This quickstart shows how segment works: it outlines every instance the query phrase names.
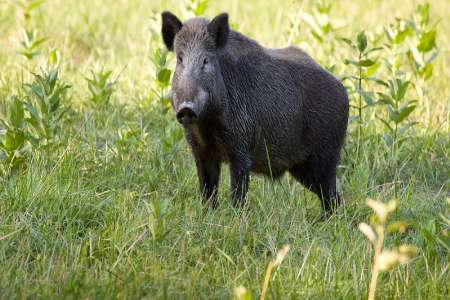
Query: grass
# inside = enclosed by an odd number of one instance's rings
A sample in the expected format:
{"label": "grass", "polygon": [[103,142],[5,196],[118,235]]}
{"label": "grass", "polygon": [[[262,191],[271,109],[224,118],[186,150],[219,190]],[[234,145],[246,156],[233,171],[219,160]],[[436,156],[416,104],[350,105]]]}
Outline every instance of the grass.
{"label": "grass", "polygon": [[[352,156],[357,145],[351,128],[338,176],[345,204],[327,221],[320,220],[321,208],[318,199],[287,176],[275,183],[260,177],[252,177],[249,194],[250,210],[242,214],[230,207],[228,171],[223,167],[219,209],[213,211],[203,208],[198,193],[194,164],[182,134],[171,113],[162,114],[152,93],[153,77],[149,55],[151,50],[149,20],[151,10],[173,9],[180,15],[180,6],[174,1],[81,1],[56,0],[45,3],[32,14],[29,24],[49,40],[41,47],[43,55],[55,47],[61,54],[62,78],[73,86],[69,92],[74,113],[66,125],[65,144],[48,154],[37,151],[31,154],[25,167],[12,174],[0,177],[0,298],[66,298],[231,299],[235,287],[243,285],[257,296],[261,293],[266,267],[283,245],[290,244],[290,251],[279,268],[273,271],[267,295],[268,299],[366,299],[370,279],[373,250],[357,225],[370,219],[371,211],[364,203],[368,197],[387,201],[397,194],[400,203],[391,220],[410,220],[414,223],[408,231],[390,235],[384,243],[389,248],[406,242],[420,249],[413,261],[380,275],[376,294],[378,299],[446,299],[450,294],[450,252],[442,241],[450,229],[443,224],[441,215],[449,216],[450,210],[445,200],[450,196],[449,79],[449,2],[434,0],[431,4],[433,18],[441,18],[437,38],[441,53],[436,62],[433,78],[429,81],[429,96],[426,103],[420,103],[412,118],[419,123],[409,134],[394,162],[383,139],[383,127],[372,118],[365,128],[359,160]],[[292,1],[272,2],[211,1],[205,15],[210,17],[221,11],[228,11],[234,26],[268,46],[275,47],[286,45],[288,17],[296,14],[300,4]],[[0,105],[33,77],[28,71],[36,71],[47,62],[45,54],[30,62],[17,53],[24,21],[19,8],[10,1],[0,3]],[[338,36],[349,36],[363,29],[372,29],[392,22],[395,15],[409,15],[417,2],[399,7],[397,1],[345,1],[336,3],[331,17],[348,21]],[[90,97],[85,77],[90,77],[91,71],[113,70],[112,78],[119,77],[108,105],[95,108],[87,104]],[[307,50],[323,63],[331,62],[307,35],[305,26],[300,30]],[[339,60],[346,50],[338,49],[335,59]]]}

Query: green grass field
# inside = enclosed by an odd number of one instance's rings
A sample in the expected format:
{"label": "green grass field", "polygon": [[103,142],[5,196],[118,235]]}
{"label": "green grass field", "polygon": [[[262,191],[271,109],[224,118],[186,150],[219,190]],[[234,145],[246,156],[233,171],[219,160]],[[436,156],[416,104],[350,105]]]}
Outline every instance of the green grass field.
{"label": "green grass field", "polygon": [[[445,0],[430,1],[430,24],[436,23],[436,57],[431,78],[424,81],[416,78],[403,59],[400,65],[411,82],[406,97],[419,100],[407,122],[418,122],[402,134],[403,142],[393,149],[384,137],[388,130],[379,119],[388,116],[381,105],[364,109],[361,138],[357,138],[358,124],[352,120],[337,179],[345,202],[330,219],[323,220],[319,200],[287,175],[277,182],[252,176],[248,197],[250,209],[242,213],[232,207],[229,200],[229,172],[223,165],[219,208],[213,211],[204,208],[201,203],[194,163],[180,127],[166,101],[157,95],[167,87],[155,85],[154,49],[162,48],[160,37],[151,31],[161,26],[151,18],[167,8],[183,19],[190,13],[183,1],[155,1],[49,0],[29,11],[29,17],[24,17],[24,8],[15,1],[0,1],[0,111],[5,117],[13,95],[26,100],[23,84],[33,82],[33,74],[47,69],[51,52],[60,69],[59,79],[71,85],[64,100],[67,110],[61,119],[55,119],[55,144],[27,142],[20,165],[13,169],[7,160],[1,161],[0,178],[0,299],[233,299],[236,287],[244,286],[256,300],[260,295],[267,266],[286,243],[291,248],[280,266],[272,272],[267,299],[366,299],[371,275],[374,249],[357,227],[360,222],[370,223],[372,210],[365,204],[368,197],[385,202],[397,197],[398,209],[391,214],[390,222],[402,220],[410,224],[407,230],[390,234],[385,241],[385,249],[409,243],[418,250],[409,263],[379,274],[376,299],[450,299],[450,224],[444,220],[450,216],[450,54],[450,2]],[[420,1],[343,0],[335,3],[328,15],[339,27],[320,41],[311,34],[312,27],[300,17],[300,9],[311,14],[315,1],[225,1],[211,0],[203,15],[210,18],[223,11],[229,12],[232,27],[270,47],[284,47],[290,42],[304,48],[319,62],[339,76],[358,73],[343,60],[353,55],[348,45],[338,40],[342,37],[353,38],[362,30],[366,30],[370,42],[383,47],[383,28],[395,22],[395,17],[410,18]],[[111,70],[110,82],[117,80],[110,101],[104,105],[94,103],[85,78],[102,71]],[[33,51],[40,52],[30,60],[20,53],[24,29],[35,29],[38,36],[48,38]],[[382,65],[394,55],[385,49],[373,54]],[[381,66],[375,75],[387,81],[389,73]],[[376,92],[380,87],[367,83],[366,88]],[[357,104],[359,97],[351,94],[352,103]],[[173,70],[173,56],[168,67]],[[359,113],[353,108],[351,116]]]}

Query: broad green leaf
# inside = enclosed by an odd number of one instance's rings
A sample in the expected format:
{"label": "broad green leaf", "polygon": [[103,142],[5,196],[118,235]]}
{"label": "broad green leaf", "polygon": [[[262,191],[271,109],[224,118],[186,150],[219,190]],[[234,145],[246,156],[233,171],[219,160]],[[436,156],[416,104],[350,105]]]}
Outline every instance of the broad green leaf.
{"label": "broad green leaf", "polygon": [[431,30],[422,35],[422,37],[421,37],[418,45],[417,48],[419,51],[424,53],[428,52],[433,49],[436,45],[436,30],[434,29],[432,30]]}
{"label": "broad green leaf", "polygon": [[9,117],[11,125],[16,128],[20,128],[23,126],[24,118],[24,110],[22,102],[18,99],[14,98],[13,102],[9,104]]}
{"label": "broad green leaf", "polygon": [[394,104],[392,101],[392,100],[385,98],[386,99],[382,99],[377,102],[381,104],[389,105],[393,106]]}
{"label": "broad green leaf", "polygon": [[365,59],[358,61],[357,64],[359,66],[365,67],[369,67],[375,64],[375,62],[373,60],[369,59]]}
{"label": "broad green leaf", "polygon": [[169,83],[170,78],[171,74],[171,72],[169,69],[165,68],[159,71],[157,75],[158,82],[163,86],[167,86]]}
{"label": "broad green leaf", "polygon": [[357,36],[357,46],[360,53],[364,52],[364,51],[367,47],[367,37],[364,31],[361,31]]}
{"label": "broad green leaf", "polygon": [[60,61],[60,53],[57,49],[53,49],[49,54],[48,59],[49,65],[58,65]]}
{"label": "broad green leaf", "polygon": [[327,34],[330,33],[333,28],[332,27],[331,23],[327,23],[321,27],[323,33]]}
{"label": "broad green leaf", "polygon": [[6,149],[10,151],[14,151],[21,148],[23,145],[25,141],[25,136],[22,130],[13,130],[15,131],[8,130],[5,136],[4,141],[4,145]]}
{"label": "broad green leaf", "polygon": [[[58,78],[58,70],[59,69],[55,68],[51,70],[47,76],[46,80],[45,81],[47,82],[43,82],[44,84],[44,86],[48,86],[49,87],[48,94],[49,94],[55,89]],[[45,84],[46,83],[48,84]]]}
{"label": "broad green leaf", "polygon": [[153,52],[153,54],[151,58],[152,59],[152,63],[156,66],[160,66],[160,62],[162,58],[161,57],[161,51],[163,51],[159,48],[156,48]]}
{"label": "broad green leaf", "polygon": [[404,97],[408,87],[410,83],[409,81],[402,82],[398,81],[397,80],[398,84],[397,90],[395,98],[398,101],[402,100]]}
{"label": "broad green leaf", "polygon": [[388,82],[390,95],[393,100],[395,100],[397,88],[397,84],[395,80],[389,79]]}
{"label": "broad green leaf", "polygon": [[194,11],[194,14],[197,16],[199,16],[203,14],[208,5],[209,1],[210,0],[202,0],[204,1],[200,1]]}
{"label": "broad green leaf", "polygon": [[397,124],[402,122],[403,120],[409,116],[416,107],[415,105],[411,105],[403,108],[398,111],[397,117],[395,121]]}
{"label": "broad green leaf", "polygon": [[422,76],[424,80],[427,80],[431,78],[433,73],[433,65],[431,64],[426,64],[424,68],[423,68],[421,72],[421,76]]}
{"label": "broad green leaf", "polygon": [[32,60],[37,54],[36,52],[32,52],[25,50],[21,51],[19,51],[19,55],[20,54],[24,56],[29,60]]}
{"label": "broad green leaf", "polygon": [[26,110],[30,113],[30,117],[35,120],[38,121],[40,119],[40,115],[37,109],[33,106],[31,102],[27,101],[26,103],[25,101],[25,106]]}
{"label": "broad green leaf", "polygon": [[32,42],[32,44],[28,48],[29,50],[33,50],[37,48],[45,42],[47,41],[47,38],[41,38],[37,40]]}
{"label": "broad green leaf", "polygon": [[395,106],[395,104],[394,102],[390,96],[384,93],[378,92],[377,95],[378,95],[380,99],[379,102],[385,104],[392,105],[390,106]]}
{"label": "broad green leaf", "polygon": [[429,23],[429,11],[430,5],[429,3],[425,3],[425,4],[418,5],[417,10],[416,10],[420,17],[420,24],[423,26]]}
{"label": "broad green leaf", "polygon": [[393,41],[394,44],[402,44],[409,35],[410,35],[411,32],[408,28],[402,31],[397,32],[397,33],[394,38]]}
{"label": "broad green leaf", "polygon": [[159,67],[164,67],[166,65],[168,53],[165,49],[163,52],[162,50],[160,57],[158,61]]}

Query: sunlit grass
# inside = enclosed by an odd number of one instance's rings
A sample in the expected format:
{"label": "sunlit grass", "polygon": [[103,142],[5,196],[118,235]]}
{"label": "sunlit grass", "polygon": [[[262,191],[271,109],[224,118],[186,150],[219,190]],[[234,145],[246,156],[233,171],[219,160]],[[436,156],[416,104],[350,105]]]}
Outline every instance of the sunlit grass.
{"label": "sunlit grass", "polygon": [[[384,111],[379,107],[367,110],[360,147],[361,152],[356,160],[355,124],[351,126],[338,177],[345,204],[328,220],[321,220],[321,207],[317,198],[288,176],[275,183],[260,177],[252,177],[249,194],[250,210],[242,214],[232,208],[228,201],[229,173],[223,168],[219,210],[204,209],[197,191],[197,181],[194,164],[180,129],[171,113],[165,96],[168,90],[164,76],[157,82],[159,71],[172,68],[171,53],[167,62],[158,63],[154,49],[160,47],[158,15],[151,12],[169,8],[183,18],[187,13],[180,1],[111,1],[53,0],[44,2],[25,20],[22,9],[13,1],[0,1],[0,111],[5,112],[14,94],[24,100],[23,84],[32,83],[36,73],[52,64],[60,64],[59,78],[72,86],[66,93],[72,109],[63,125],[64,144],[49,153],[37,146],[30,151],[21,169],[2,173],[0,180],[0,298],[146,298],[231,299],[239,286],[255,297],[261,297],[267,267],[284,245],[290,245],[289,255],[270,273],[266,299],[359,299],[367,297],[372,267],[373,249],[358,229],[359,222],[368,222],[372,211],[365,205],[368,197],[386,201],[396,196],[399,205],[391,216],[393,222],[402,220],[411,223],[407,231],[390,235],[383,241],[387,248],[409,243],[419,250],[410,263],[379,274],[376,297],[388,299],[445,299],[450,293],[449,225],[445,221],[450,212],[446,199],[450,196],[449,54],[450,2],[431,1],[432,22],[438,21],[437,40],[439,55],[434,63],[434,76],[424,85],[429,93],[411,114],[411,121],[419,122],[405,134],[407,138],[394,156],[383,136],[387,129],[377,118]],[[228,10],[232,26],[269,47],[287,46],[290,20],[302,11],[311,12],[313,1],[211,1],[205,12],[207,18]],[[343,23],[330,38],[353,37],[363,30],[372,35],[394,21],[395,16],[407,18],[421,1],[410,1],[405,5],[393,0],[336,1],[329,18]],[[342,43],[332,49],[314,39],[307,24],[300,20],[300,29],[290,38],[328,68],[334,65],[336,74],[342,76],[354,71],[342,62],[351,56],[351,50]],[[39,54],[30,60],[20,53],[25,26],[35,29],[37,36],[47,38],[39,47]],[[97,93],[92,93],[86,78],[92,78]],[[98,94],[100,106],[91,102]],[[416,97],[411,85],[409,97]]]}

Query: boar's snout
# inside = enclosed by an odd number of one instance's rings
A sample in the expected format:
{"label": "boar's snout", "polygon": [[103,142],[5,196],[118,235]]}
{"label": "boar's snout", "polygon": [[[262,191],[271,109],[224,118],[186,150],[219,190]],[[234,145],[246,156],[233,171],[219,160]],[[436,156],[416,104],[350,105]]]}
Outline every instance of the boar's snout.
{"label": "boar's snout", "polygon": [[194,109],[194,105],[192,103],[188,102],[183,102],[180,106],[177,113],[176,112],[176,117],[179,123],[183,125],[186,125],[194,123],[197,120],[198,116]]}

